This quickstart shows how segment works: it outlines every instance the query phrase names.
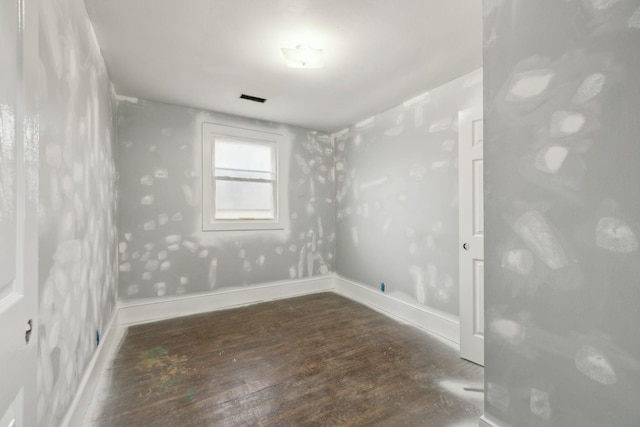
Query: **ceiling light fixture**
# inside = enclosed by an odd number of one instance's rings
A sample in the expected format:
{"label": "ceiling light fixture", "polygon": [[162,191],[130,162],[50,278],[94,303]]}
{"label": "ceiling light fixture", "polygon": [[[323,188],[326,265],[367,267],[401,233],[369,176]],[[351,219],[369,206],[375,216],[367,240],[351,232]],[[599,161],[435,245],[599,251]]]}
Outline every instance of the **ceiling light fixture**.
{"label": "ceiling light fixture", "polygon": [[281,48],[282,53],[289,67],[296,68],[324,68],[323,53],[323,49],[315,49],[305,45],[299,45],[294,48]]}

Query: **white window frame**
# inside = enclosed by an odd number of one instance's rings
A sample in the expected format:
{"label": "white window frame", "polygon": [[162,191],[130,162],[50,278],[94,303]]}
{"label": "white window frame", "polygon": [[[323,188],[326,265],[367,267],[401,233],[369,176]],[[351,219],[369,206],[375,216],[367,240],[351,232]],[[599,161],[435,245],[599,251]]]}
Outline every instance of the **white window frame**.
{"label": "white window frame", "polygon": [[[280,200],[286,191],[286,183],[280,172],[283,163],[281,159],[283,136],[279,134],[258,129],[250,129],[219,124],[204,122],[202,132],[202,231],[239,231],[262,230],[283,230],[281,206]],[[231,138],[235,140],[264,144],[273,144],[273,155],[275,181],[274,190],[274,219],[215,219],[215,212],[215,143],[216,137]]]}

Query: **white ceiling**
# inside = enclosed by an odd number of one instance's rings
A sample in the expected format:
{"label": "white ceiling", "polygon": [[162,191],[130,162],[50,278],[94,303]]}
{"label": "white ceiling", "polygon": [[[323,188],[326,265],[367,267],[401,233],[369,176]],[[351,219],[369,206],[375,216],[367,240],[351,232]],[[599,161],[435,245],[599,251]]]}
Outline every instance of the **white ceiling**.
{"label": "white ceiling", "polygon": [[[306,128],[330,132],[340,130],[481,66],[482,13],[480,0],[85,0],[116,91],[122,95],[301,126]],[[325,50],[325,69],[296,69],[287,67],[280,51],[280,47],[294,47],[300,43]],[[267,98],[263,105],[239,99],[241,93]]]}

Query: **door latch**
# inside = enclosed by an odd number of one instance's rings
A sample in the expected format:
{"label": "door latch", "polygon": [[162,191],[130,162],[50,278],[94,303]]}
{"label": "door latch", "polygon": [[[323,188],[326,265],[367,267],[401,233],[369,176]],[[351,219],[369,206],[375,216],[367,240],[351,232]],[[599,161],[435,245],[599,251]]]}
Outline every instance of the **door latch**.
{"label": "door latch", "polygon": [[27,344],[29,343],[33,328],[32,321],[32,319],[29,319],[26,326],[25,331],[25,341]]}

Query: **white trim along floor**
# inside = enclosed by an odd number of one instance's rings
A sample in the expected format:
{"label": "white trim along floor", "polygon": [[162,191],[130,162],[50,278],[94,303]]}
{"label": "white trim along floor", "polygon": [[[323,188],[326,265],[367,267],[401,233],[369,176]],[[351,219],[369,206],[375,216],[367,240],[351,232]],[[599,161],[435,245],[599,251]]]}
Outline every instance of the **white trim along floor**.
{"label": "white trim along floor", "polygon": [[[376,290],[371,287],[336,275],[332,274],[303,279],[277,282],[237,289],[220,290],[214,293],[192,295],[170,298],[119,302],[117,306],[98,350],[92,359],[86,371],[74,400],[61,426],[80,426],[90,411],[91,400],[95,391],[102,372],[109,366],[125,335],[128,326],[195,314],[228,309],[275,300],[323,292],[332,292],[358,302],[400,322],[413,325],[426,332],[438,337],[447,344],[459,349],[459,322],[456,317],[444,314]],[[497,427],[483,417],[480,422],[480,427]]]}

